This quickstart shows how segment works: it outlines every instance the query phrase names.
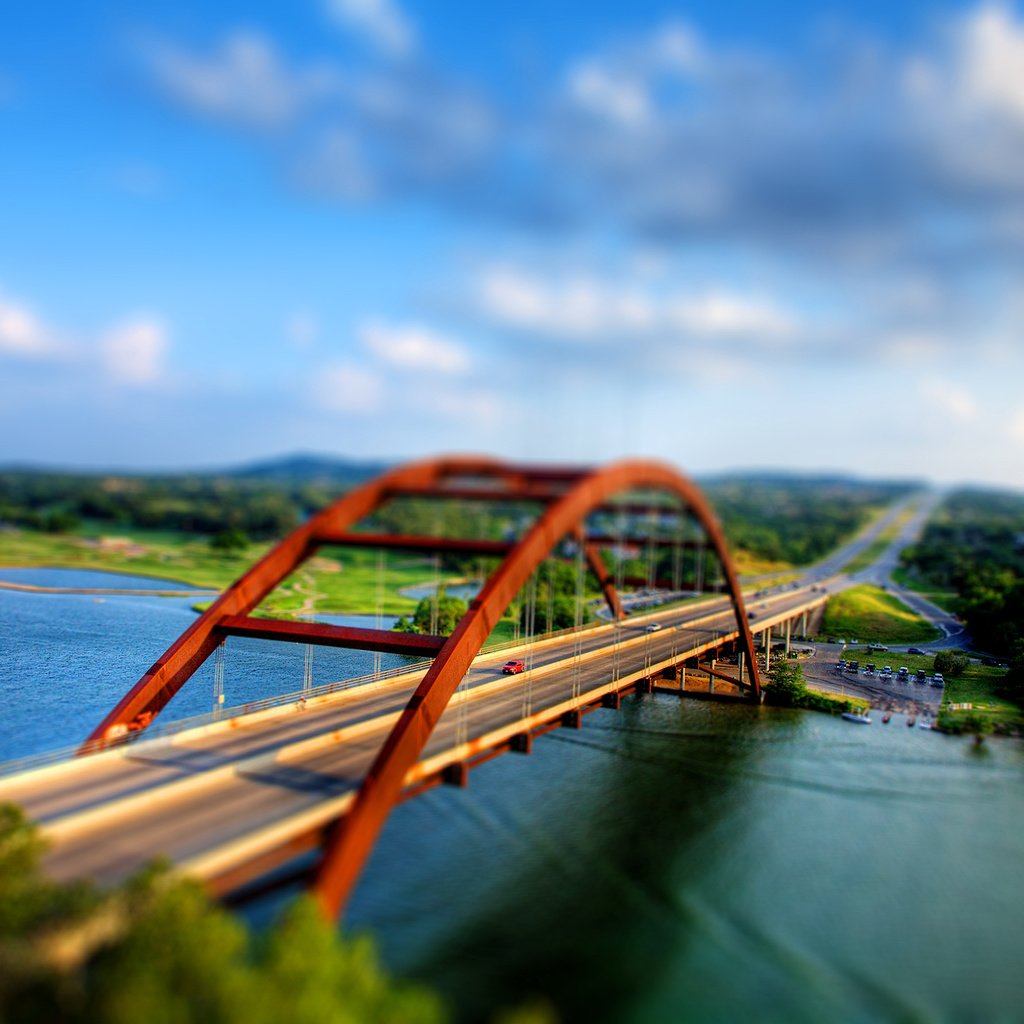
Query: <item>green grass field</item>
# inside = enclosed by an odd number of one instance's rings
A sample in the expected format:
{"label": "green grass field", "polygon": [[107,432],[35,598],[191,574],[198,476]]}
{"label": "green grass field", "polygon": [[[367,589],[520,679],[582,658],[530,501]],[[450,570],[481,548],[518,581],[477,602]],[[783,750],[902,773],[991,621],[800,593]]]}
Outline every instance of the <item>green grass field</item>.
{"label": "green grass field", "polygon": [[944,706],[939,718],[939,726],[954,731],[960,731],[963,711],[949,711],[945,705],[951,703],[972,703],[971,713],[980,716],[990,728],[999,731],[1019,730],[1024,728],[1024,712],[1013,703],[997,695],[996,691],[1005,674],[1005,670],[972,662],[962,676],[947,679],[943,696]]}
{"label": "green grass field", "polygon": [[869,585],[859,585],[831,597],[826,608],[821,632],[827,636],[855,638],[863,642],[910,644],[936,639],[940,634],[936,629],[901,603],[895,596],[880,588]]}
{"label": "green grass field", "polygon": [[903,568],[898,568],[891,573],[895,581],[934,603],[945,610],[957,615],[959,594],[954,590],[944,590],[936,589],[928,584],[923,582]]}
{"label": "green grass field", "polygon": [[[96,535],[53,535],[17,530],[0,533],[0,565],[8,567],[51,567],[87,569],[167,579],[169,583],[221,590],[245,572],[271,545],[254,543],[242,553],[226,555],[211,551],[207,540],[190,535],[134,530],[115,535],[125,546],[98,546]],[[355,550],[336,557],[315,557],[284,582],[260,609],[273,614],[292,614],[311,607],[318,611],[339,614],[373,613],[377,608],[378,577],[376,553]],[[398,594],[397,590],[432,582],[433,570],[429,560],[401,556],[388,556],[383,576],[383,614],[398,615],[415,610],[416,601]]]}

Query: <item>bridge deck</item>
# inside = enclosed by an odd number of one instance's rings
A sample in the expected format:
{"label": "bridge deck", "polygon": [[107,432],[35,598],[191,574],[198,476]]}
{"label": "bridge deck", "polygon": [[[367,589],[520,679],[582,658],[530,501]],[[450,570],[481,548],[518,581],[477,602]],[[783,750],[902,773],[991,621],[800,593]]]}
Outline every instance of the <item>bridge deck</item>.
{"label": "bridge deck", "polygon": [[[0,798],[20,802],[41,825],[50,845],[44,866],[55,878],[92,877],[104,882],[118,881],[162,852],[180,867],[208,880],[216,891],[224,891],[320,840],[325,825],[344,813],[373,758],[421,677],[414,674],[373,683],[306,702],[208,725],[167,738],[150,740],[6,779],[0,786]],[[477,759],[508,744],[513,735],[539,730],[567,712],[589,706],[662,670],[736,638],[736,622],[725,598],[637,616],[618,628],[612,625],[534,642],[512,652],[532,662],[532,671],[511,677],[500,674],[509,651],[479,657],[438,725],[418,765],[406,777],[407,792],[439,778],[450,766]],[[824,603],[828,594],[804,587],[758,601],[751,625],[756,632]],[[645,631],[652,621],[663,627],[657,632]]]}

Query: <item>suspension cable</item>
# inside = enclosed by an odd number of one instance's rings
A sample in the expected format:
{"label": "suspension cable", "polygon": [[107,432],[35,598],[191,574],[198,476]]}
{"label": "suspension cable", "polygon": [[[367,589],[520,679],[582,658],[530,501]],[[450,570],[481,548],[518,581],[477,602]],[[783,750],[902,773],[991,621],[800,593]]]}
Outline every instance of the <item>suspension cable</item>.
{"label": "suspension cable", "polygon": [[[376,606],[375,625],[377,630],[383,630],[383,610],[385,589],[384,584],[386,551],[379,548],[377,562],[376,589]],[[375,677],[379,677],[382,669],[382,651],[374,651],[373,672]]]}
{"label": "suspension cable", "polygon": [[215,717],[219,715],[224,705],[225,664],[226,654],[226,640],[221,640],[215,653],[213,695],[213,713]]}

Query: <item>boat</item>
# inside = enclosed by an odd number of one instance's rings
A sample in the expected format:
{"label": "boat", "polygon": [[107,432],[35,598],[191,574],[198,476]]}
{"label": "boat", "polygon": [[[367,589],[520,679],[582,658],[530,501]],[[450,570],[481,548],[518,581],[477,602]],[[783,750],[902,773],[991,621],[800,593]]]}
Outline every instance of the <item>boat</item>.
{"label": "boat", "polygon": [[918,723],[918,727],[923,729],[932,730],[934,725],[928,720],[923,720]]}
{"label": "boat", "polygon": [[842,713],[842,718],[859,724],[870,724],[872,720],[867,712],[863,713],[848,711]]}
{"label": "boat", "polygon": [[887,725],[890,721],[892,716],[891,712],[886,712],[882,718],[882,723]]}
{"label": "boat", "polygon": [[912,716],[908,718],[907,723],[906,723],[908,727],[913,727],[916,723],[916,717]]}

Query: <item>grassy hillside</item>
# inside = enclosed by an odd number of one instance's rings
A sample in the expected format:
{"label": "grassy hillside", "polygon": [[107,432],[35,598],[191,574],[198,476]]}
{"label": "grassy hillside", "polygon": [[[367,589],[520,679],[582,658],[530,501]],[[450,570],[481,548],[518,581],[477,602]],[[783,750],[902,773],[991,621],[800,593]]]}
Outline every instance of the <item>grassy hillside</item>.
{"label": "grassy hillside", "polygon": [[902,643],[926,642],[937,638],[940,634],[936,629],[901,603],[895,596],[875,586],[860,585],[829,598],[821,630],[826,635],[847,638],[855,638],[864,642]]}

